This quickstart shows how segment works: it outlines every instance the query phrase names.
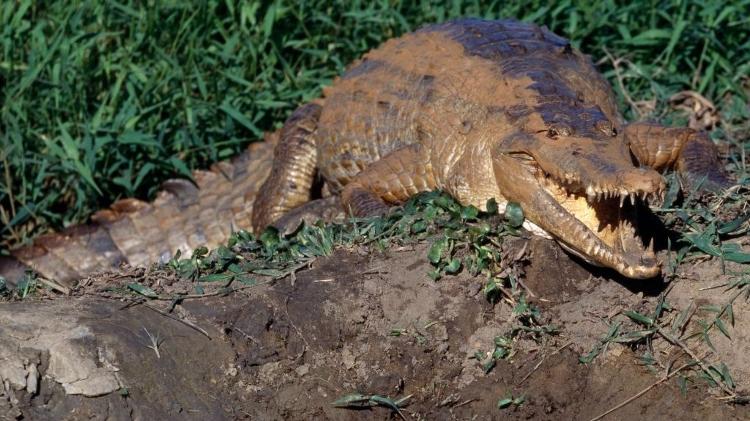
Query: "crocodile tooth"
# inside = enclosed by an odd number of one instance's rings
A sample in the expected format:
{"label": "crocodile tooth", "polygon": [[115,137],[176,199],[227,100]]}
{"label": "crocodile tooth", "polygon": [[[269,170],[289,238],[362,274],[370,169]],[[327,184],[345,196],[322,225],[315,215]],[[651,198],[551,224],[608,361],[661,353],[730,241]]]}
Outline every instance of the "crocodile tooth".
{"label": "crocodile tooth", "polygon": [[635,195],[634,193],[630,193],[629,196],[631,204],[632,205],[634,206],[635,204]]}
{"label": "crocodile tooth", "polygon": [[654,241],[653,236],[652,238],[649,245],[646,249],[643,254],[643,257],[650,259],[655,259],[656,257],[654,249]]}
{"label": "crocodile tooth", "polygon": [[595,197],[595,192],[592,186],[590,184],[586,189],[586,193],[590,201],[593,200],[594,195]]}
{"label": "crocodile tooth", "polygon": [[625,199],[625,195],[620,195],[620,201],[619,205],[621,209],[622,208],[624,204]]}

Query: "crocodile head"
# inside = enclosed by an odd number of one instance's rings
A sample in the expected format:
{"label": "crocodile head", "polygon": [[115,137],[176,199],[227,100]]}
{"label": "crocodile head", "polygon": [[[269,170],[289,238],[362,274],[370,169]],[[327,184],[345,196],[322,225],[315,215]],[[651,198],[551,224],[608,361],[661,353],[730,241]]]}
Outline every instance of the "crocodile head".
{"label": "crocodile head", "polygon": [[611,268],[628,277],[643,279],[659,275],[660,267],[653,250],[653,238],[648,246],[638,225],[637,214],[647,200],[653,199],[664,191],[664,181],[660,174],[653,170],[636,166],[625,142],[612,131],[612,136],[585,137],[569,135],[551,130],[543,133],[518,135],[495,158],[494,164],[498,186],[507,199],[520,202],[528,220],[552,235],[563,247],[591,263]]}

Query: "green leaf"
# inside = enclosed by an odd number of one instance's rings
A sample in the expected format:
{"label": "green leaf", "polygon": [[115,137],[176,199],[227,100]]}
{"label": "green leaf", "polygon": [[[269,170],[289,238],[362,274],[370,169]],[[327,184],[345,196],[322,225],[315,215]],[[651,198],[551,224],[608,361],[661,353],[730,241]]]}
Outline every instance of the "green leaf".
{"label": "green leaf", "polygon": [[421,233],[426,231],[427,227],[427,225],[425,221],[421,220],[415,222],[411,225],[410,230],[412,234],[416,234]]}
{"label": "green leaf", "polygon": [[246,275],[237,275],[237,280],[244,285],[248,286],[257,285],[258,281],[254,278],[250,277]]}
{"label": "green leaf", "polygon": [[445,272],[451,274],[453,274],[458,273],[461,267],[461,263],[460,259],[456,258],[453,258],[445,268]]}
{"label": "green leaf", "polygon": [[486,213],[489,215],[496,215],[498,212],[498,205],[495,199],[496,198],[490,198],[486,203]]}
{"label": "green leaf", "polygon": [[590,352],[585,355],[581,356],[579,356],[579,362],[583,364],[588,364],[592,362],[599,354],[601,351],[601,347],[599,346],[595,346]]}
{"label": "green leaf", "polygon": [[199,259],[204,257],[208,254],[208,250],[209,249],[204,246],[202,246],[197,248],[192,252],[191,258],[195,259]]}
{"label": "green leaf", "polygon": [[263,245],[265,249],[270,251],[277,246],[280,242],[279,232],[275,227],[269,226],[264,230],[259,239]]}
{"label": "green leaf", "polygon": [[739,217],[731,221],[724,223],[720,224],[717,228],[717,232],[723,235],[732,233],[740,228],[744,223],[746,221],[750,219],[750,213]]}
{"label": "green leaf", "polygon": [[722,257],[726,260],[738,263],[750,263],[750,253],[736,252],[728,252],[724,253]]}
{"label": "green leaf", "polygon": [[390,336],[398,337],[403,335],[408,331],[404,328],[394,328],[389,332],[389,336]]}
{"label": "green leaf", "polygon": [[197,282],[226,282],[232,279],[234,275],[225,273],[217,273],[215,274],[211,274],[205,275],[199,278]]}
{"label": "green leaf", "polygon": [[335,407],[369,407],[370,397],[359,393],[352,393],[339,398],[331,404]]}
{"label": "green leaf", "polygon": [[139,145],[148,147],[152,147],[161,148],[161,144],[154,139],[152,135],[138,131],[129,130],[124,132],[119,136],[117,138],[117,142],[124,145]]}
{"label": "green leaf", "polygon": [[735,384],[732,377],[726,364],[722,362],[720,365],[719,371],[721,376],[724,383],[731,388],[735,388]]}
{"label": "green leaf", "polygon": [[687,378],[683,376],[678,376],[676,380],[681,394],[684,399],[687,395]]}
{"label": "green leaf", "polygon": [[521,405],[525,401],[525,397],[521,396],[514,398],[509,392],[506,398],[502,398],[498,401],[497,406],[499,409],[503,409],[507,408],[512,405],[517,406]]}
{"label": "green leaf", "polygon": [[178,171],[179,174],[193,181],[193,177],[192,173],[184,161],[176,157],[170,157],[169,161],[173,168]]}
{"label": "green leaf", "polygon": [[128,283],[127,288],[139,294],[149,298],[157,298],[158,294],[150,288],[140,284],[136,283]]}
{"label": "green leaf", "polygon": [[475,220],[479,213],[479,209],[471,205],[465,207],[464,207],[463,207],[461,211],[461,219],[466,220]]}
{"label": "green leaf", "polygon": [[253,123],[238,110],[228,102],[224,101],[219,108],[221,110],[242,125],[252,132],[256,137],[262,137],[262,131],[257,128]]}
{"label": "green leaf", "polygon": [[229,249],[225,246],[221,245],[223,246],[219,246],[216,250],[217,255],[221,260],[222,262],[227,263],[232,261],[236,258],[236,254]]}
{"label": "green leaf", "polygon": [[434,281],[435,281],[439,280],[442,276],[442,274],[440,270],[439,269],[435,269],[428,272],[428,277]]}
{"label": "green leaf", "polygon": [[717,318],[714,322],[717,327],[721,332],[726,337],[731,340],[731,337],[728,331],[728,330],[721,319]]}
{"label": "green leaf", "polygon": [[506,207],[505,212],[505,217],[511,227],[520,228],[522,225],[524,220],[524,216],[522,208],[519,203],[513,202],[509,202]]}
{"label": "green leaf", "polygon": [[428,252],[428,256],[427,256],[429,260],[433,265],[437,265],[441,260],[444,252],[448,245],[448,239],[444,237],[435,241],[430,248]]}
{"label": "green leaf", "polygon": [[654,320],[637,312],[633,311],[626,311],[624,314],[628,317],[637,322],[638,323],[648,326],[652,326],[654,324]]}

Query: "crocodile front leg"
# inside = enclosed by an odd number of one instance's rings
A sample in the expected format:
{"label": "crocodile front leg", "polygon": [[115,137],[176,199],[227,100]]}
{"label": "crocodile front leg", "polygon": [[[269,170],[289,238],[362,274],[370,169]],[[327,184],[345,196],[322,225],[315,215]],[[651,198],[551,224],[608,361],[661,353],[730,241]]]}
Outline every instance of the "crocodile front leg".
{"label": "crocodile front leg", "polygon": [[345,186],[341,194],[341,201],[345,210],[356,216],[368,216],[386,213],[389,204],[400,203],[420,192],[432,190],[437,187],[428,152],[421,144],[413,144],[396,150],[367,167]]}
{"label": "crocodile front leg", "polygon": [[697,188],[717,192],[734,184],[724,172],[717,156],[717,149],[706,133],[688,128],[671,128],[649,123],[638,123],[627,124],[624,129],[624,138],[640,165],[647,166],[659,171],[670,169],[676,170],[689,188]]}
{"label": "crocodile front leg", "polygon": [[260,188],[253,209],[252,223],[254,231],[258,232],[278,219],[288,211],[297,207],[309,201],[316,168],[317,152],[314,135],[322,108],[319,104],[311,103],[298,108],[285,123],[281,131],[279,140],[274,150],[274,155],[271,173]]}

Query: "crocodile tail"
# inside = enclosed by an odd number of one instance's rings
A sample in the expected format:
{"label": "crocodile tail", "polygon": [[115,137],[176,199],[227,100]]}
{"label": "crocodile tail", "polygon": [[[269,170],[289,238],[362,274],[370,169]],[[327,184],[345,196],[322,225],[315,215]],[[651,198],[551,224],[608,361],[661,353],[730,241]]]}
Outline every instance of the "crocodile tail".
{"label": "crocodile tail", "polygon": [[265,141],[253,143],[245,152],[231,160],[214,164],[209,171],[193,171],[194,184],[188,180],[176,179],[166,181],[154,201],[149,203],[134,199],[119,200],[108,209],[95,213],[90,224],[76,226],[61,232],[44,235],[36,239],[32,245],[12,251],[11,257],[0,259],[0,274],[12,282],[29,267],[45,278],[68,284],[98,271],[116,267],[123,263],[134,265],[145,265],[155,261],[169,259],[179,249],[183,255],[201,246],[212,248],[225,242],[231,233],[240,229],[251,230],[252,207],[257,191],[269,174],[272,162],[274,146],[278,135],[268,134]]}

